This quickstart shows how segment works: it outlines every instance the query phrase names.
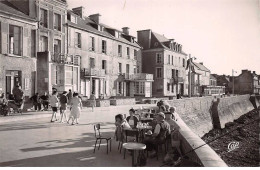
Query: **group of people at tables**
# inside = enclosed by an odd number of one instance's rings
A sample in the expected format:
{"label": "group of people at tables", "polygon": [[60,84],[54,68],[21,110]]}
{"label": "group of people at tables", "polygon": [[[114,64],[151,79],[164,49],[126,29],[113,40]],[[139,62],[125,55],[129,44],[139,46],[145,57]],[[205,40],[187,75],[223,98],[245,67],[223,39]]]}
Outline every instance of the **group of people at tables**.
{"label": "group of people at tables", "polygon": [[146,144],[146,149],[152,153],[149,154],[151,158],[155,157],[157,153],[156,150],[159,144],[165,144],[167,141],[172,146],[171,148],[177,151],[181,157],[179,131],[180,128],[177,122],[179,118],[178,114],[176,112],[176,108],[168,105],[159,105],[158,108],[158,112],[153,114],[153,119],[147,124],[145,124],[145,128],[139,128],[141,126],[143,127],[140,118],[142,117],[133,109],[129,109],[129,116],[125,118],[122,114],[115,115],[115,121],[116,129],[115,134],[116,140],[124,143],[129,141],[126,141],[126,131],[130,130],[136,130],[142,133],[140,133],[139,137],[143,138],[137,142],[140,142]]}

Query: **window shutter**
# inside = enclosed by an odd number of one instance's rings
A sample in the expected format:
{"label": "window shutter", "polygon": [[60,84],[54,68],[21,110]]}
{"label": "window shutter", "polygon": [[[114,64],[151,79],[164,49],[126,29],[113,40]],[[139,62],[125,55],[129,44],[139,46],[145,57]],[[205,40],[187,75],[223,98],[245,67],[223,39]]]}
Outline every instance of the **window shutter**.
{"label": "window shutter", "polygon": [[68,43],[67,41],[69,48],[71,45],[71,28],[68,28]]}
{"label": "window shutter", "polygon": [[1,42],[1,53],[4,54],[8,54],[8,31],[9,33],[8,28],[8,23],[1,22],[1,39],[2,37]]}
{"label": "window shutter", "polygon": [[74,35],[75,37],[74,33],[74,29],[69,29],[71,30],[70,33],[70,37],[71,35],[70,40],[70,46],[73,47],[74,47]]}
{"label": "window shutter", "polygon": [[29,29],[28,28],[24,28],[23,31],[23,46],[22,44],[23,48],[23,51],[22,49],[23,53],[23,56],[27,56],[28,58],[29,50],[28,52],[29,46],[29,37],[28,39],[29,33]]}

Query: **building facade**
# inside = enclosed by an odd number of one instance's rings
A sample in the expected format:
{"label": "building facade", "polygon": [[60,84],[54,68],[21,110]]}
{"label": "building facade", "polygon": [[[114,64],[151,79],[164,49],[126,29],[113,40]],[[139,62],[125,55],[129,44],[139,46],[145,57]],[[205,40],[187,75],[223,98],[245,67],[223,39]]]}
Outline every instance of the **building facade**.
{"label": "building facade", "polygon": [[80,60],[76,57],[68,55],[67,50],[67,24],[67,4],[66,0],[25,0],[21,1],[13,0],[8,0],[4,1],[11,4],[22,13],[27,16],[28,16],[38,22],[36,23],[37,27],[35,41],[34,45],[36,49],[37,63],[36,62],[37,73],[35,77],[37,83],[34,91],[42,94],[47,91],[51,93],[52,88],[56,88],[58,91],[62,91],[70,89],[77,91],[79,88],[79,73],[80,71],[79,66]]}
{"label": "building facade", "polygon": [[242,72],[239,76],[235,77],[234,82],[234,88],[235,94],[259,94],[260,90],[260,84],[259,77],[254,70],[252,73],[250,70],[242,70]]}
{"label": "building facade", "polygon": [[143,47],[142,52],[142,71],[146,73],[153,74],[154,76],[154,81],[152,91],[154,96],[160,97],[163,96],[175,96],[178,94],[187,95],[188,91],[185,87],[186,75],[185,71],[186,65],[186,54],[182,50],[182,45],[177,43],[172,39],[168,39],[162,35],[156,33],[149,29],[147,30],[138,31],[138,43]]}
{"label": "building facade", "polygon": [[14,1],[0,1],[0,31],[1,29],[0,39],[0,93],[12,93],[13,87],[19,83],[23,90],[26,97],[30,96],[35,93],[36,85],[36,40],[37,24],[36,20],[32,17],[18,10],[15,5]]}
{"label": "building facade", "polygon": [[79,7],[68,11],[68,54],[71,55],[77,56],[81,58],[80,87],[79,92],[84,96],[88,97],[93,93],[97,98],[103,96],[106,98],[113,96],[126,96],[131,97],[138,96],[151,97],[152,93],[151,92],[153,77],[152,75],[141,73],[141,46],[136,42],[134,37],[129,34],[129,28],[124,27],[122,31],[113,28],[102,23],[100,14],[95,14],[88,17],[84,16],[84,7]]}
{"label": "building facade", "polygon": [[[191,88],[191,96],[201,96],[205,94],[204,89],[210,85],[210,71],[207,67],[206,68],[202,62],[199,63],[195,62],[191,59],[189,59],[188,62],[186,74],[187,78],[186,79],[187,88],[188,88],[190,84]],[[189,74],[191,77],[190,83],[189,81]],[[190,72],[189,70],[190,68]],[[207,91],[206,89],[205,91]]]}

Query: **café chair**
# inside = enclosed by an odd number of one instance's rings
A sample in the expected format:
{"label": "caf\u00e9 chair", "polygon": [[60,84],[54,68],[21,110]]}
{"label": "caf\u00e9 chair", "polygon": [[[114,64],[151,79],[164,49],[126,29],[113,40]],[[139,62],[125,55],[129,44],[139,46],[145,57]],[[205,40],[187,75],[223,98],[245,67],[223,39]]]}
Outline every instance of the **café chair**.
{"label": "caf\u00e9 chair", "polygon": [[100,145],[102,140],[106,140],[107,146],[107,153],[108,155],[109,145],[108,147],[108,142],[110,142],[110,153],[111,151],[111,142],[112,138],[110,137],[106,137],[101,135],[100,128],[101,130],[100,125],[101,124],[95,124],[94,127],[96,141],[95,143],[94,152],[95,154],[96,145],[99,140],[99,143],[98,150],[100,149]]}

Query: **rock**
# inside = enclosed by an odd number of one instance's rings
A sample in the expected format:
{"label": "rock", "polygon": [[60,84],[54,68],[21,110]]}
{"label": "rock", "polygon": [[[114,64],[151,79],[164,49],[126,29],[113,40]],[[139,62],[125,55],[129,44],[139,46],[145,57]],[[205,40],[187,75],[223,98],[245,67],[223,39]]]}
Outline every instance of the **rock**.
{"label": "rock", "polygon": [[225,124],[225,128],[228,128],[234,126],[236,124],[233,122],[229,122]]}

